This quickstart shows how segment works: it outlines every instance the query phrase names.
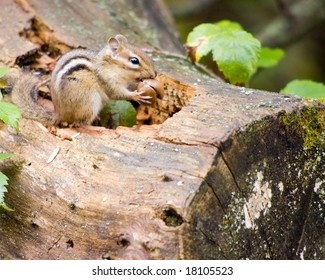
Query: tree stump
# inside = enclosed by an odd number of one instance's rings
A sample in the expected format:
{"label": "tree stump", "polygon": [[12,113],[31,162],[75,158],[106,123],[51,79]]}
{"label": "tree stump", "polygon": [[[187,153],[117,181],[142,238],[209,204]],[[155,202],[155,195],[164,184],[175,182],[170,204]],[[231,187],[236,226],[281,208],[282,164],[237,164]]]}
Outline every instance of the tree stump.
{"label": "tree stump", "polygon": [[[91,134],[84,129],[62,129],[67,134],[82,133],[72,141],[62,140],[49,133],[39,122],[21,119],[19,134],[4,126],[0,129],[1,151],[13,153],[14,157],[1,163],[1,171],[10,177],[6,203],[15,210],[11,213],[0,208],[0,259],[303,259],[325,259],[325,223],[324,214],[325,200],[324,143],[325,109],[321,104],[278,94],[229,85],[208,74],[201,67],[192,65],[186,57],[167,10],[161,1],[80,2],[60,1],[16,1],[4,0],[0,14],[1,19],[0,60],[1,64],[37,67],[53,61],[53,56],[78,46],[95,49],[102,47],[109,36],[120,32],[149,52],[159,72],[159,79],[164,86],[165,94],[156,107],[139,107],[139,116],[146,116],[146,123],[132,128],[119,127],[115,130],[100,128]],[[49,157],[57,147],[59,151],[53,162],[47,163]]]}

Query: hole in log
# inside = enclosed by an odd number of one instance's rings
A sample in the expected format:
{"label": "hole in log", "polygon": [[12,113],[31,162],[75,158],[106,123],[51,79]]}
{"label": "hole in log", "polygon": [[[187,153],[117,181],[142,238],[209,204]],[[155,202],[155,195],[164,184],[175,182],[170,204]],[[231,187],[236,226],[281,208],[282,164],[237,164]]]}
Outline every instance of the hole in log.
{"label": "hole in log", "polygon": [[35,63],[35,61],[39,59],[41,56],[41,55],[38,49],[36,48],[34,49],[33,49],[24,54],[21,55],[16,58],[15,63],[16,64],[21,67],[25,67],[31,64]]}
{"label": "hole in log", "polygon": [[32,219],[30,223],[32,227],[36,229],[37,228],[39,228],[38,222],[34,219]]}
{"label": "hole in log", "polygon": [[99,166],[95,164],[92,165],[93,169],[97,170],[95,169],[99,169]]}
{"label": "hole in log", "polygon": [[69,239],[67,242],[66,240],[67,248],[73,248],[74,247],[74,243],[73,240]]}
{"label": "hole in log", "polygon": [[164,174],[160,176],[161,181],[164,182],[170,182],[174,180],[169,176],[165,174]]}
{"label": "hole in log", "polygon": [[155,104],[151,105],[137,105],[136,109],[137,111],[137,120],[138,124],[143,124],[147,125],[156,124],[160,124],[178,112],[189,102],[190,98],[194,96],[196,92],[194,88],[188,85],[182,83],[164,74],[160,73],[156,78],[160,83],[164,89],[164,93],[163,97],[157,96]]}
{"label": "hole in log", "polygon": [[184,221],[181,215],[178,214],[176,210],[170,207],[168,207],[163,210],[160,216],[161,219],[165,222],[166,226],[172,227],[176,227],[182,225]]}
{"label": "hole in log", "polygon": [[76,205],[75,204],[71,202],[71,203],[68,204],[69,209],[71,210],[75,210],[76,209]]}
{"label": "hole in log", "polygon": [[129,246],[130,242],[124,234],[122,234],[118,237],[117,244],[123,247],[125,247]]}

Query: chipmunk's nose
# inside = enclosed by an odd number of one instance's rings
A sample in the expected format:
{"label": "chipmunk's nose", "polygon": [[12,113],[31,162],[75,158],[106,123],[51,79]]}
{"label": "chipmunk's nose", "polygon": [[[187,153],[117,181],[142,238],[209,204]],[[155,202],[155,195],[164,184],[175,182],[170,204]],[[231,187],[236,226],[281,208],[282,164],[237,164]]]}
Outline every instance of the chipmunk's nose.
{"label": "chipmunk's nose", "polygon": [[151,68],[149,74],[150,72],[150,78],[152,79],[156,78],[157,74],[157,73],[156,69],[152,67],[152,70]]}
{"label": "chipmunk's nose", "polygon": [[143,72],[141,76],[140,74],[140,80],[143,79],[155,79],[157,76],[157,71],[155,70],[151,70],[151,69],[149,70],[144,73]]}

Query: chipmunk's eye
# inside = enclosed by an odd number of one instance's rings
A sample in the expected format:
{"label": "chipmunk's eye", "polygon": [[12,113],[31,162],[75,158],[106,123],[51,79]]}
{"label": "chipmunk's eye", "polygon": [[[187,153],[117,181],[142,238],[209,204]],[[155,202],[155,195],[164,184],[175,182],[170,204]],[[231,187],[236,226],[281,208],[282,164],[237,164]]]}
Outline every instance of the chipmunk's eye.
{"label": "chipmunk's eye", "polygon": [[130,57],[130,59],[129,59],[132,64],[136,65],[140,65],[140,62],[138,58],[136,57]]}

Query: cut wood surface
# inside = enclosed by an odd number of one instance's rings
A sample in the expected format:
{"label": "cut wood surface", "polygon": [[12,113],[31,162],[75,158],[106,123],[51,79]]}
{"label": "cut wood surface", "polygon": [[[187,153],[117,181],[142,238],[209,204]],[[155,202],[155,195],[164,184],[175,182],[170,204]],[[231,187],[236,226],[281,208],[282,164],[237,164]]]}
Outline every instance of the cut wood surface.
{"label": "cut wood surface", "polygon": [[[0,209],[0,259],[289,259],[325,259],[325,222],[324,215],[325,199],[324,144],[325,108],[320,104],[278,94],[229,85],[209,74],[200,67],[192,65],[186,56],[173,25],[172,20],[162,1],[55,1],[17,1],[3,0],[0,12],[0,64],[37,67],[54,61],[54,56],[77,46],[95,49],[101,48],[110,36],[121,33],[149,52],[159,72],[158,78],[164,86],[165,96],[157,102],[157,107],[139,107],[139,115],[147,114],[146,125],[139,125],[132,128],[119,127],[115,130],[100,128],[91,131],[86,128],[74,129],[59,129],[60,133],[75,136],[72,141],[62,140],[50,133],[39,122],[21,119],[19,134],[3,125],[0,131],[1,151],[15,154],[11,159],[1,162],[1,171],[10,178],[6,202],[14,211],[10,212]],[[54,150],[56,155],[48,162]]]}

